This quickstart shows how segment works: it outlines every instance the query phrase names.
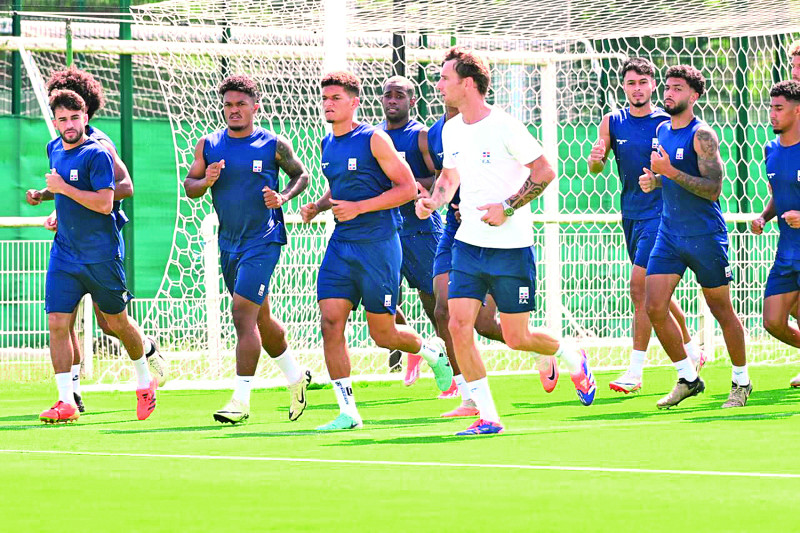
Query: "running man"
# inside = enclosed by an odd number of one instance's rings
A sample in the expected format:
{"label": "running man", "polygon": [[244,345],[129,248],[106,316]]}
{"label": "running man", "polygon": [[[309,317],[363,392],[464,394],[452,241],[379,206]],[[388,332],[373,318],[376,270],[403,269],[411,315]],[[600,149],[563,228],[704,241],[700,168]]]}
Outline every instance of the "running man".
{"label": "running man", "polygon": [[[214,208],[219,218],[219,240],[221,267],[225,284],[232,297],[232,316],[237,335],[235,384],[232,398],[227,405],[212,415],[217,422],[235,424],[244,422],[249,418],[252,383],[263,347],[285,376],[290,396],[289,421],[298,420],[306,406],[306,389],[311,380],[310,372],[299,367],[287,344],[285,326],[271,313],[268,296],[270,279],[279,260],[281,249],[287,242],[282,206],[303,191],[308,183],[308,175],[303,163],[295,156],[290,140],[254,124],[254,117],[260,106],[257,84],[247,76],[240,75],[224,78],[218,89],[227,126],[201,138],[196,145],[194,161],[184,182],[184,187],[189,198],[201,198],[210,189]],[[284,189],[279,193],[279,169],[290,178]]]}

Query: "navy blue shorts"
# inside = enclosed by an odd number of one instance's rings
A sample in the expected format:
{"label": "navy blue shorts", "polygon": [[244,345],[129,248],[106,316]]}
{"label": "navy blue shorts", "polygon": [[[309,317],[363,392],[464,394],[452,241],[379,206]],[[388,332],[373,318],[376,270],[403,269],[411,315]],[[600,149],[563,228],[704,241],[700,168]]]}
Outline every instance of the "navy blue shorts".
{"label": "navy blue shorts", "polygon": [[647,268],[647,275],[662,274],[677,274],[682,277],[687,267],[695,273],[698,283],[704,288],[713,288],[729,284],[732,279],[732,273],[728,258],[728,248],[729,244],[727,232],[687,237],[672,235],[659,230],[650,258]]}
{"label": "navy blue shorts", "polygon": [[654,246],[660,223],[660,218],[656,218],[640,220],[627,219],[623,218],[622,223],[628,254],[632,264],[643,268],[647,268],[648,263],[651,252]]}
{"label": "navy blue shorts", "polygon": [[800,260],[795,260],[776,258],[776,259],[770,271],[766,284],[764,297],[767,298],[771,296],[800,291]]}
{"label": "navy blue shorts", "polygon": [[437,248],[442,232],[433,233],[417,233],[401,237],[402,255],[401,275],[407,280],[410,287],[429,294],[433,294],[433,277],[434,259],[437,252]]}
{"label": "navy blue shorts", "polygon": [[443,232],[438,242],[433,267],[433,277],[443,274],[449,273],[452,267],[452,248],[455,241],[454,237],[458,228],[458,224],[446,224]]}
{"label": "navy blue shorts", "polygon": [[261,306],[269,291],[269,282],[280,257],[281,249],[281,244],[277,243],[264,244],[236,253],[220,251],[221,266],[224,282],[231,295],[237,294]]}
{"label": "navy blue shorts", "polygon": [[456,240],[452,250],[452,269],[450,273],[448,299],[469,298],[479,300],[483,302],[487,293],[492,295],[500,312],[507,314],[529,312],[535,309],[536,269],[534,247],[509,249],[499,249],[478,247]]}
{"label": "navy blue shorts", "polygon": [[380,241],[364,242],[353,242],[331,239],[326,250],[319,272],[317,282],[317,300],[336,298],[351,300],[354,311],[362,301],[367,312],[395,314],[401,278],[402,250],[399,237],[395,234],[392,238]]}
{"label": "navy blue shorts", "polygon": [[113,315],[121,313],[133,296],[127,289],[124,267],[121,258],[99,263],[83,264],[63,261],[51,255],[46,277],[45,298],[45,309],[47,313],[72,313],[83,296],[88,293],[103,313]]}

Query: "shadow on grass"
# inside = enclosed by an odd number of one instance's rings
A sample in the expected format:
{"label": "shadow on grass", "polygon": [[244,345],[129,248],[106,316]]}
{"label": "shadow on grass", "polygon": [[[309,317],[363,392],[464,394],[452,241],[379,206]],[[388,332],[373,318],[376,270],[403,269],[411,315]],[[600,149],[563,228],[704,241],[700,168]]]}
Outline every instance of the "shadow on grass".
{"label": "shadow on grass", "polygon": [[446,444],[461,441],[472,441],[490,438],[497,438],[506,439],[516,436],[512,433],[506,433],[498,435],[466,436],[458,436],[452,433],[440,435],[396,437],[386,439],[364,438],[361,439],[357,438],[345,440],[339,442],[324,444],[321,446],[330,447],[340,447],[380,445],[408,445],[431,444]]}
{"label": "shadow on grass", "polygon": [[107,430],[101,430],[100,433],[109,435],[116,434],[124,435],[125,434],[148,434],[171,433],[182,433],[208,431],[218,431],[226,428],[225,426],[217,424],[218,425],[201,426],[179,427],[156,428],[148,429],[125,429],[115,430],[111,429]]}

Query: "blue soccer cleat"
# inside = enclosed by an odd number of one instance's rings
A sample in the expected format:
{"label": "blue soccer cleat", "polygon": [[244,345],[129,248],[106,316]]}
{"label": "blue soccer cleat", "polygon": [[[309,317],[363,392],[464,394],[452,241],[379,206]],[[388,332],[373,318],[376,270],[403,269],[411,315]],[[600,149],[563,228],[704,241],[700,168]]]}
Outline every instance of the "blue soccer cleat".
{"label": "blue soccer cleat", "polygon": [[588,365],[588,361],[584,351],[580,349],[582,358],[578,373],[571,374],[571,378],[576,388],[576,392],[580,402],[587,407],[592,404],[595,396],[596,388],[596,381]]}
{"label": "blue soccer cleat", "polygon": [[357,420],[350,416],[344,413],[340,413],[333,421],[329,423],[316,428],[317,431],[332,431],[356,429],[363,427],[361,420]]}
{"label": "blue soccer cleat", "polygon": [[498,434],[504,432],[504,427],[498,422],[492,422],[482,419],[478,419],[469,428],[463,431],[456,433],[457,436],[468,436],[479,435]]}

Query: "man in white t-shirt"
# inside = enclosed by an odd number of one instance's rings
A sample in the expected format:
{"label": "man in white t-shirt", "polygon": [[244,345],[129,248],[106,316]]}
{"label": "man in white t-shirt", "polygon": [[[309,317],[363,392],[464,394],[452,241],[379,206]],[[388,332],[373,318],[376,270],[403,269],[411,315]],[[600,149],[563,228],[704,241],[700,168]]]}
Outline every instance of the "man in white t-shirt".
{"label": "man in white t-shirt", "polygon": [[490,72],[486,63],[469,51],[456,47],[447,52],[437,86],[447,106],[457,107],[460,114],[448,121],[443,128],[444,168],[436,183],[431,197],[418,199],[416,207],[417,215],[423,219],[450,200],[460,183],[461,189],[461,225],[455,236],[449,287],[450,332],[453,338],[456,358],[480,412],[479,420],[459,435],[493,434],[504,431],[489,389],[485,368],[473,336],[475,320],[487,293],[491,293],[497,304],[504,339],[509,348],[560,358],[568,365],[581,404],[590,405],[594,399],[596,384],[583,351],[541,330],[531,330],[528,323],[530,313],[534,308],[536,270],[533,243],[532,214],[527,204],[540,195],[556,175],[543,153],[541,147],[523,124],[503,111],[488,105],[485,100],[490,81]]}

